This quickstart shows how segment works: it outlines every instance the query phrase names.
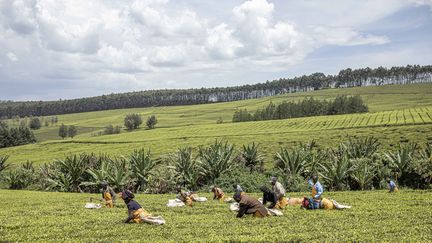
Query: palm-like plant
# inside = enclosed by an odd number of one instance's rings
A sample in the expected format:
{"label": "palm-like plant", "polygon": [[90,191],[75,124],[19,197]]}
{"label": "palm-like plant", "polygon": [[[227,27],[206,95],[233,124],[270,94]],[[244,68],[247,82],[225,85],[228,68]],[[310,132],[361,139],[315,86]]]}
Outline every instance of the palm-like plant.
{"label": "palm-like plant", "polygon": [[179,149],[174,153],[170,154],[167,159],[169,164],[168,168],[173,170],[176,179],[182,187],[187,187],[193,190],[197,187],[199,179],[198,165],[197,160],[193,158],[192,151],[192,147],[184,147]]}
{"label": "palm-like plant", "polygon": [[82,154],[78,156],[76,155],[71,155],[67,156],[62,160],[56,160],[54,163],[57,170],[64,176],[57,176],[54,178],[62,180],[66,178],[71,185],[70,190],[76,192],[81,192],[80,184],[84,175],[88,168],[87,159],[87,155]]}
{"label": "palm-like plant", "polygon": [[302,150],[303,149],[295,149],[291,150],[291,151],[285,148],[281,148],[280,152],[277,153],[275,157],[275,165],[278,170],[284,175],[290,178],[301,173],[302,173],[305,168],[306,162],[305,155]]}
{"label": "palm-like plant", "polygon": [[427,143],[425,148],[419,151],[418,158],[414,161],[413,166],[413,170],[424,179],[423,187],[427,189],[432,181],[432,143]]}
{"label": "palm-like plant", "polygon": [[62,173],[58,171],[56,171],[47,180],[50,185],[48,189],[55,189],[62,192],[69,192],[74,191],[76,190],[76,186],[74,185],[74,181],[70,174],[64,173]]}
{"label": "palm-like plant", "polygon": [[6,163],[9,157],[10,156],[5,155],[7,156],[0,156],[0,173],[10,167],[10,165]]}
{"label": "palm-like plant", "polygon": [[9,185],[9,189],[21,189],[23,188],[22,177],[18,170],[10,170],[5,173],[4,178],[3,180]]}
{"label": "palm-like plant", "polygon": [[130,173],[127,167],[127,161],[123,159],[119,160],[114,160],[112,164],[111,165],[111,172],[108,177],[108,181],[113,188],[118,190],[119,191],[123,189],[130,181]]}
{"label": "palm-like plant", "polygon": [[353,169],[352,178],[357,182],[360,187],[361,191],[362,190],[369,188],[372,184],[375,177],[375,169],[372,164],[371,166],[371,161],[368,159],[357,159],[355,162],[355,168]]}
{"label": "palm-like plant", "polygon": [[320,170],[319,173],[321,177],[324,181],[326,185],[337,190],[342,190],[344,183],[352,172],[352,164],[348,157],[349,156],[339,156],[335,154],[331,154],[329,157],[330,160],[319,163]]}
{"label": "palm-like plant", "polygon": [[408,172],[411,163],[415,152],[417,148],[417,144],[415,143],[410,143],[403,146],[399,146],[398,150],[396,152],[392,152],[384,153],[384,155],[389,163],[390,166],[395,173],[396,171],[396,182],[404,173]]}
{"label": "palm-like plant", "polygon": [[263,171],[264,160],[264,156],[259,152],[259,146],[254,142],[251,144],[247,145],[243,145],[243,149],[240,153],[240,157],[245,166],[249,168],[251,172],[256,171]]}
{"label": "palm-like plant", "polygon": [[84,181],[86,182],[81,183],[81,185],[86,186],[95,186],[99,185],[103,182],[108,180],[110,176],[112,169],[112,165],[111,165],[113,162],[110,158],[106,157],[107,159],[100,160],[100,164],[98,167],[94,168],[90,168],[86,171],[90,176],[89,181]]}
{"label": "palm-like plant", "polygon": [[231,170],[234,165],[232,157],[234,149],[233,145],[229,144],[226,140],[225,142],[216,140],[216,142],[206,147],[199,147],[199,166],[201,175],[207,180],[212,183],[223,174]]}
{"label": "palm-like plant", "polygon": [[128,159],[129,164],[133,178],[136,180],[138,186],[137,190],[143,190],[148,181],[148,177],[152,174],[153,170],[160,162],[160,160],[155,160],[151,158],[151,153],[149,149],[147,152],[143,149],[139,149],[141,150],[136,150],[131,153]]}
{"label": "palm-like plant", "polygon": [[359,158],[370,157],[372,156],[378,151],[380,144],[376,138],[370,137],[366,137],[363,139],[361,138],[355,139],[351,137],[350,136],[348,141],[342,144],[344,147],[350,159],[355,158]]}

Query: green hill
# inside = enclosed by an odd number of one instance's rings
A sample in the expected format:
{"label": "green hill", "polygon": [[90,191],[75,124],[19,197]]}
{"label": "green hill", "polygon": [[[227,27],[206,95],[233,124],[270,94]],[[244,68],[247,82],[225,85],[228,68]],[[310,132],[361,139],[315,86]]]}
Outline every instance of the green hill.
{"label": "green hill", "polygon": [[[282,146],[291,146],[297,142],[305,142],[314,139],[322,146],[333,145],[349,136],[361,136],[372,135],[376,137],[386,146],[393,146],[398,143],[410,141],[423,142],[432,139],[430,132],[432,128],[432,84],[415,84],[411,85],[395,85],[341,89],[330,89],[304,93],[299,93],[225,103],[183,106],[158,107],[115,110],[59,115],[57,126],[43,127],[35,132],[39,143],[4,149],[0,149],[0,155],[10,155],[10,161],[18,163],[29,160],[39,163],[48,162],[56,158],[61,158],[67,153],[79,153],[84,152],[107,153],[115,155],[125,154],[134,149],[142,147],[149,148],[157,155],[173,151],[176,147],[188,145],[194,147],[208,143],[216,139],[226,139],[237,145],[246,144],[253,141],[259,142],[268,159]],[[303,100],[306,96],[318,99],[332,99],[341,94],[360,95],[369,107],[370,113],[358,114],[314,117],[269,121],[238,123],[231,123],[233,112],[239,108],[246,108],[252,110],[263,107],[271,101],[276,104],[283,101]],[[121,134],[100,136],[97,134],[107,125],[122,125],[124,116],[129,113],[140,113],[145,118],[152,114],[157,116],[159,122],[155,130],[140,129],[130,132],[123,130]],[[77,126],[79,135],[73,139],[61,140],[57,135],[60,123]],[[220,117],[224,120],[224,124],[215,124]]]}

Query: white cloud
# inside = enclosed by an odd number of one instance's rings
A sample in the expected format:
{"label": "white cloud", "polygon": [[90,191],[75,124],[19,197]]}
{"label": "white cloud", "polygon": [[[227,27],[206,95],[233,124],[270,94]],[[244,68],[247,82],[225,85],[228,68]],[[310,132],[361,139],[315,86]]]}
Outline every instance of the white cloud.
{"label": "white cloud", "polygon": [[13,62],[17,62],[18,61],[18,57],[13,52],[9,52],[8,51],[7,56],[9,59],[10,60]]}
{"label": "white cloud", "polygon": [[[21,83],[37,80],[59,86],[84,85],[90,82],[98,87],[93,90],[95,95],[112,87],[119,90],[155,88],[164,85],[168,87],[182,87],[199,86],[203,79],[214,80],[230,80],[223,74],[236,73],[234,78],[255,79],[247,73],[251,71],[284,71],[293,65],[302,64],[317,49],[327,46],[356,46],[367,45],[374,46],[392,43],[391,39],[383,34],[369,33],[367,25],[394,13],[407,6],[430,4],[431,1],[422,0],[340,1],[295,1],[247,0],[235,6],[229,0],[220,5],[228,8],[217,10],[225,13],[223,18],[211,11],[199,9],[197,5],[185,0],[91,0],[58,1],[50,0],[10,0],[0,2],[0,60],[6,68],[0,70],[0,82],[7,79]],[[244,75],[236,74],[243,71]]]}
{"label": "white cloud", "polygon": [[331,28],[323,26],[318,26],[313,28],[313,34],[315,41],[321,45],[327,45],[325,44],[334,45],[344,45],[348,46],[359,45],[365,45],[369,44],[376,45],[385,44],[391,41],[387,37],[361,33],[350,28],[342,28],[344,27],[334,28],[336,27]]}
{"label": "white cloud", "polygon": [[432,0],[409,0],[411,1],[415,3],[415,4],[420,6],[425,5],[429,6],[431,9],[432,11]]}
{"label": "white cloud", "polygon": [[237,56],[237,51],[244,46],[241,42],[233,37],[234,29],[229,29],[225,22],[221,24],[208,30],[208,35],[206,43],[206,51],[212,56],[216,58],[227,58],[225,59],[234,58]]}

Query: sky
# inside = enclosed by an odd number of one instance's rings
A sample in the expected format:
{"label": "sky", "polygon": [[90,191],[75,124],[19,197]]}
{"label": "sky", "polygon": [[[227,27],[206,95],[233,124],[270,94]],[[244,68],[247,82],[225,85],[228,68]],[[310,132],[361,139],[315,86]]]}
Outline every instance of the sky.
{"label": "sky", "polygon": [[318,72],[337,74],[341,69],[350,68],[403,66],[409,64],[432,65],[432,0],[205,0],[0,0],[0,100],[52,100],[78,98],[106,94],[155,89],[221,87],[255,83],[282,78],[287,78]]}

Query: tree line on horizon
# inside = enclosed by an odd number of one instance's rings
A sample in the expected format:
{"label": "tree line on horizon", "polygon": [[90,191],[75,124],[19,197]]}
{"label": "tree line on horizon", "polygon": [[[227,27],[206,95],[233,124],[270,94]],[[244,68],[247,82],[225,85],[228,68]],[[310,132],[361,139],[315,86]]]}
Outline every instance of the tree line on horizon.
{"label": "tree line on horizon", "polygon": [[0,118],[11,118],[17,116],[21,117],[30,116],[44,116],[116,109],[161,106],[184,105],[200,104],[218,102],[226,102],[277,95],[286,93],[301,92],[330,88],[337,88],[392,84],[402,84],[432,82],[432,65],[421,66],[417,65],[408,65],[404,67],[394,67],[390,68],[380,67],[374,69],[370,68],[353,69],[349,68],[341,70],[337,75],[326,75],[323,73],[315,73],[292,78],[283,78],[258,84],[229,87],[190,89],[174,89],[152,90],[105,95],[94,97],[65,100],[51,101],[25,101],[21,102],[7,101],[0,101]]}

